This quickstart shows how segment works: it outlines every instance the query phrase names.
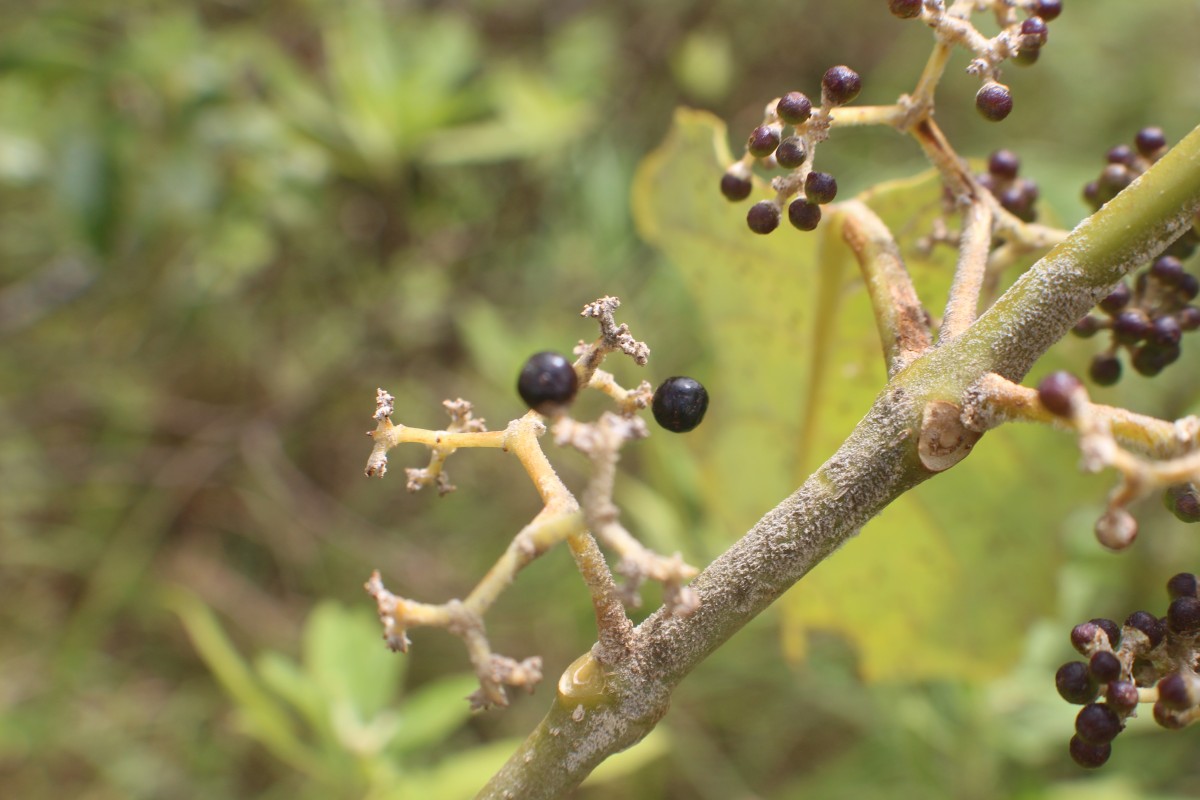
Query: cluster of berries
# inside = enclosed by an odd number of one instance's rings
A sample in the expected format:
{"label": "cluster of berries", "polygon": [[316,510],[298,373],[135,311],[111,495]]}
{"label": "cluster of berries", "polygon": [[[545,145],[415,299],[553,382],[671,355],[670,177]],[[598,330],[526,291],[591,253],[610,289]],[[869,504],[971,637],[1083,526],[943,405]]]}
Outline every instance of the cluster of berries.
{"label": "cluster of berries", "polygon": [[[518,377],[517,388],[519,395],[530,408],[544,415],[551,416],[563,412],[573,400],[579,388],[578,376],[573,365],[566,357],[558,353],[546,351],[534,354],[525,363]],[[670,431],[680,433],[692,430],[701,423],[708,407],[708,393],[701,383],[691,378],[676,376],[667,379],[655,390],[651,406],[653,415],[660,426]]]}
{"label": "cluster of berries", "polygon": [[1075,325],[1074,334],[1088,338],[1105,329],[1111,332],[1109,348],[1094,357],[1089,368],[1089,375],[1096,384],[1104,386],[1115,384],[1122,374],[1122,364],[1116,353],[1122,348],[1129,350],[1132,368],[1143,376],[1154,376],[1180,358],[1182,334],[1200,329],[1200,307],[1190,304],[1200,293],[1200,280],[1185,270],[1179,257],[1164,254],[1136,276],[1132,288],[1123,280],[1096,306],[1101,313],[1087,315]]}
{"label": "cluster of berries", "polygon": [[767,234],[775,230],[781,222],[783,204],[787,203],[788,220],[799,230],[810,231],[816,228],[822,216],[820,206],[833,201],[837,193],[837,182],[831,174],[811,170],[813,148],[826,134],[829,109],[849,103],[860,94],[862,82],[858,73],[848,67],[839,65],[828,69],[822,79],[821,108],[815,109],[807,95],[798,91],[790,92],[768,106],[763,123],[752,131],[745,146],[747,156],[730,167],[721,178],[720,187],[722,194],[733,203],[746,199],[752,191],[751,164],[755,159],[768,168],[782,168],[790,172],[772,183],[778,194],[775,199],[757,202],[747,213],[747,225],[754,233]]}
{"label": "cluster of berries", "polygon": [[1023,221],[1030,222],[1035,221],[1037,214],[1035,204],[1039,196],[1038,185],[1032,180],[1018,176],[1020,161],[1016,154],[1006,148],[994,152],[988,157],[987,172],[977,177],[978,183],[996,197],[1002,207]]}
{"label": "cluster of berries", "polygon": [[1106,164],[1099,176],[1084,187],[1083,198],[1094,211],[1114,197],[1167,152],[1168,143],[1162,128],[1152,126],[1138,130],[1134,140],[1134,148],[1124,143],[1114,146],[1106,153]]}
{"label": "cluster of berries", "polygon": [[[1111,330],[1110,347],[1093,359],[1089,373],[1095,383],[1105,386],[1117,383],[1122,373],[1122,365],[1116,353],[1123,347],[1130,351],[1132,367],[1140,374],[1153,377],[1179,358],[1182,334],[1200,328],[1200,307],[1189,304],[1200,295],[1200,279],[1184,270],[1182,260],[1193,256],[1200,241],[1200,222],[1198,218],[1197,225],[1189,229],[1146,269],[1135,276],[1133,288],[1123,282],[1098,304],[1099,314],[1089,314],[1077,323],[1073,332],[1082,337],[1090,337],[1105,329]],[[1168,151],[1168,142],[1161,127],[1145,127],[1136,134],[1133,147],[1121,143],[1107,152],[1106,165],[1097,179],[1088,183],[1084,190],[1084,199],[1095,211],[1107,203]]]}
{"label": "cluster of berries", "polygon": [[1127,618],[1122,628],[1110,619],[1096,619],[1077,625],[1071,632],[1071,645],[1088,660],[1064,663],[1056,673],[1056,688],[1066,702],[1083,706],[1076,719],[1075,732],[1068,747],[1072,759],[1083,767],[1098,768],[1111,756],[1111,743],[1124,728],[1126,719],[1135,715],[1139,703],[1153,703],[1153,719],[1166,729],[1180,729],[1200,719],[1200,677],[1195,673],[1200,666],[1200,587],[1194,573],[1180,573],[1166,583],[1171,600],[1166,616],[1160,618],[1147,611],[1136,611]]}
{"label": "cluster of berries", "polygon": [[[1048,40],[1048,24],[1062,13],[1062,0],[1037,0],[1027,7],[1030,15],[1020,23],[1016,39],[1016,54],[1012,57],[1013,63],[1022,66],[1033,65],[1038,59],[1042,48]],[[1013,102],[1010,88],[994,79],[988,79],[976,94],[976,108],[985,119],[995,122],[1005,119],[1012,112]]]}

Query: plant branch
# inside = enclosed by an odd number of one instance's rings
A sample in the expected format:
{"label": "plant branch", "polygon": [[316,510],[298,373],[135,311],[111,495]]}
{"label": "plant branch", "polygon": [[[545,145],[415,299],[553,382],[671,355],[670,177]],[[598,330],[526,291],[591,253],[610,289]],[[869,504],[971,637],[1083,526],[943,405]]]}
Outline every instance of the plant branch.
{"label": "plant branch", "polygon": [[840,205],[830,230],[835,237],[839,229],[841,237],[858,261],[872,305],[889,375],[893,375],[932,345],[929,315],[921,303],[902,259],[899,248],[886,225],[870,208],[860,201],[850,201]]}
{"label": "plant branch", "polygon": [[925,353],[895,376],[844,444],[799,490],[776,507],[696,578],[692,585],[701,604],[695,613],[683,618],[661,609],[636,628],[631,652],[606,672],[586,706],[560,693],[542,724],[480,793],[479,798],[555,799],[576,785],[604,758],[639,741],[666,712],[672,690],[692,669],[893,500],[931,475],[915,452],[926,407],[935,402],[962,404],[970,388],[991,371],[1016,381],[1122,276],[1160,251],[1180,233],[1200,207],[1200,132],[1198,128],[1110,203],[1079,226],[958,337]]}

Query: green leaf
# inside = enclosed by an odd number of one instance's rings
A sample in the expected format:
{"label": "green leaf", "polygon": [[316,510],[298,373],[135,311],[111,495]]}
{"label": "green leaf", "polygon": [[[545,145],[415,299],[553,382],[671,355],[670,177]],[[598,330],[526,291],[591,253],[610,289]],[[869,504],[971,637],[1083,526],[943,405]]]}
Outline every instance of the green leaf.
{"label": "green leaf", "polygon": [[385,648],[380,640],[377,621],[366,609],[350,610],[335,602],[327,601],[317,606],[310,615],[304,631],[304,665],[310,677],[329,701],[349,701],[362,720],[369,720],[390,705],[396,693],[403,667],[402,659]]}
{"label": "green leaf", "polygon": [[439,744],[464,723],[470,716],[470,705],[465,698],[478,687],[478,680],[472,673],[440,679],[425,685],[405,698],[400,708],[400,724],[390,744],[392,750],[402,753],[426,750]]}
{"label": "green leaf", "polygon": [[[788,229],[763,237],[749,232],[743,218],[747,204],[730,205],[716,188],[729,157],[724,126],[708,114],[681,110],[664,144],[645,160],[634,183],[633,208],[640,232],[679,268],[707,327],[715,359],[710,420],[688,438],[702,466],[702,494],[725,531],[740,533],[785,496],[837,448],[884,386],[886,376],[872,310],[854,261],[837,238],[821,231],[807,235]],[[1017,659],[1027,621],[1052,606],[1060,522],[1080,498],[1099,497],[1102,484],[1078,476],[1073,441],[1045,430],[1004,430],[989,433],[967,461],[897,501],[841,552],[817,568],[783,601],[785,646],[792,658],[804,657],[806,630],[831,628],[857,645],[865,677],[893,680],[939,677],[987,678],[1004,670]],[[897,235],[915,284],[933,314],[940,314],[952,275],[954,252],[945,247],[924,258],[914,245],[941,210],[939,181],[933,173],[883,185],[861,196]]]}

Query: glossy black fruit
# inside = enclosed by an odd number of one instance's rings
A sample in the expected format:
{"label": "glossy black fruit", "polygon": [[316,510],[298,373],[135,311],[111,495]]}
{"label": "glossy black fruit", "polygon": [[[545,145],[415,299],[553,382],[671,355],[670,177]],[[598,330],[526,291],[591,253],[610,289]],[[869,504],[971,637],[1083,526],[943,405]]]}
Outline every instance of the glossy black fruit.
{"label": "glossy black fruit", "polygon": [[517,384],[518,393],[530,408],[543,414],[553,413],[569,404],[573,399],[578,389],[578,378],[570,361],[561,354],[547,351],[538,353],[530,357],[520,372]]}
{"label": "glossy black fruit", "polygon": [[707,391],[700,382],[688,377],[676,376],[667,379],[655,390],[652,403],[652,412],[658,424],[669,431],[680,433],[694,430],[702,421],[707,409],[709,400]]}

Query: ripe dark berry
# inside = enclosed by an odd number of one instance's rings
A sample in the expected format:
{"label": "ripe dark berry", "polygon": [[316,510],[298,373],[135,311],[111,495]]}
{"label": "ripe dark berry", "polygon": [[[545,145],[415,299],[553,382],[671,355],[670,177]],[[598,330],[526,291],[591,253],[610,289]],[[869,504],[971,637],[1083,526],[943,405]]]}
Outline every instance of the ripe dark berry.
{"label": "ripe dark berry", "polygon": [[776,161],[781,168],[794,169],[801,166],[804,162],[807,154],[802,139],[796,136],[792,136],[783,140],[775,152]]}
{"label": "ripe dark berry", "polygon": [[768,125],[761,125],[753,130],[747,141],[747,149],[751,155],[760,158],[764,158],[772,154],[780,143],[780,132],[778,128]]}
{"label": "ripe dark berry", "polygon": [[1097,634],[1100,629],[1098,625],[1094,622],[1086,622],[1075,626],[1072,631],[1070,636],[1073,647],[1082,654],[1087,655],[1092,648]]}
{"label": "ripe dark berry", "polygon": [[1121,732],[1123,725],[1118,715],[1106,705],[1096,703],[1092,703],[1085,706],[1078,714],[1076,720],[1076,734],[1083,742],[1094,745],[1101,745],[1108,744]]}
{"label": "ripe dark berry", "polygon": [[1105,618],[1096,618],[1089,621],[1098,626],[1105,634],[1109,642],[1110,646],[1114,649],[1118,647],[1120,642],[1120,628],[1113,620]]}
{"label": "ripe dark berry", "polygon": [[1162,129],[1158,127],[1147,127],[1138,131],[1135,138],[1135,144],[1139,152],[1143,155],[1148,157],[1153,155],[1166,146],[1167,141],[1164,133]]}
{"label": "ripe dark berry", "polygon": [[1072,736],[1069,745],[1069,754],[1076,764],[1085,768],[1098,768],[1108,761],[1112,752],[1111,744],[1093,745],[1085,742],[1078,736]]}
{"label": "ripe dark berry", "polygon": [[1192,331],[1200,329],[1200,307],[1192,306],[1188,305],[1181,309],[1177,313],[1177,318],[1183,331]]}
{"label": "ripe dark berry", "polygon": [[836,179],[828,173],[813,171],[806,176],[804,189],[805,197],[810,203],[819,204],[826,204],[833,201],[836,196],[838,190]]}
{"label": "ripe dark berry", "polygon": [[1056,673],[1055,682],[1057,691],[1064,700],[1075,705],[1085,705],[1091,702],[1096,698],[1098,691],[1098,686],[1084,663],[1076,661],[1063,664]]}
{"label": "ripe dark berry", "polygon": [[652,412],[659,425],[672,432],[681,433],[691,431],[701,423],[708,407],[708,393],[698,381],[688,377],[676,376],[667,379],[655,390],[652,403]]}
{"label": "ripe dark berry", "polygon": [[836,106],[848,103],[855,99],[861,91],[862,81],[858,73],[845,65],[838,65],[827,70],[822,79],[822,94],[823,102]]}
{"label": "ripe dark berry", "polygon": [[1020,164],[1019,156],[1007,149],[1002,149],[993,152],[989,157],[987,164],[988,173],[1002,179],[1011,180],[1017,177]]}
{"label": "ripe dark berry", "polygon": [[1099,683],[1106,684],[1119,678],[1122,670],[1120,660],[1111,652],[1102,650],[1093,654],[1089,660],[1088,669],[1094,679]]}
{"label": "ripe dark berry", "polygon": [[789,220],[793,226],[802,231],[812,231],[817,227],[823,214],[819,206],[804,199],[798,199],[790,203],[788,210]]}
{"label": "ripe dark berry", "polygon": [[1100,191],[1098,181],[1091,181],[1085,185],[1082,193],[1084,201],[1093,208],[1099,208],[1103,201],[1100,196]]}
{"label": "ripe dark berry", "polygon": [[1164,503],[1169,511],[1182,522],[1190,524],[1200,522],[1200,490],[1193,484],[1188,483],[1169,487],[1164,494]]}
{"label": "ripe dark berry", "polygon": [[1180,634],[1188,634],[1200,631],[1200,599],[1193,597],[1179,597],[1172,601],[1168,609],[1167,618],[1167,624],[1170,631]]}
{"label": "ripe dark berry", "polygon": [[1157,617],[1146,611],[1135,611],[1125,620],[1125,625],[1140,631],[1147,636],[1151,650],[1163,641],[1165,634],[1165,628]]}
{"label": "ripe dark berry", "polygon": [[889,8],[892,14],[903,19],[910,19],[920,16],[923,5],[923,0],[889,0]]}
{"label": "ripe dark berry", "polygon": [[1159,281],[1168,286],[1176,286],[1185,273],[1180,259],[1169,255],[1164,255],[1154,261],[1150,269],[1150,274]]}
{"label": "ripe dark berry", "polygon": [[731,202],[737,202],[745,199],[750,195],[752,188],[752,181],[748,178],[730,171],[721,176],[720,189],[723,196]]}
{"label": "ripe dark berry", "polygon": [[1195,574],[1189,573],[1179,573],[1172,577],[1167,583],[1167,589],[1169,596],[1173,599],[1184,597],[1189,597],[1196,598],[1200,592],[1200,581]]}
{"label": "ripe dark berry", "polygon": [[1108,164],[1101,172],[1098,181],[1100,198],[1104,203],[1114,197],[1134,180],[1135,174],[1130,168],[1122,164]]}
{"label": "ripe dark berry", "polygon": [[1013,63],[1023,67],[1030,66],[1036,63],[1040,57],[1041,45],[1037,44],[1036,40],[1028,40],[1023,37],[1019,44],[1019,50],[1012,59]]}
{"label": "ripe dark berry", "polygon": [[1129,713],[1138,705],[1139,697],[1136,685],[1129,681],[1117,680],[1110,683],[1105,694],[1105,698],[1108,704],[1120,713]]}
{"label": "ripe dark berry", "polygon": [[1132,296],[1132,293],[1128,285],[1122,281],[1116,285],[1110,293],[1098,303],[1100,307],[1103,311],[1113,314],[1118,312],[1124,308],[1129,302]]}
{"label": "ripe dark berry", "polygon": [[1089,375],[1093,382],[1100,386],[1111,386],[1117,383],[1121,376],[1122,370],[1121,361],[1114,355],[1100,354],[1094,357],[1089,367]]}
{"label": "ripe dark berry", "polygon": [[1039,383],[1037,391],[1042,405],[1053,414],[1065,417],[1071,416],[1076,395],[1082,388],[1081,382],[1073,375],[1064,371],[1059,371],[1049,374]]}
{"label": "ripe dark berry", "polygon": [[1185,301],[1190,301],[1195,299],[1200,293],[1200,280],[1189,273],[1185,273],[1177,282],[1176,289],[1180,297]]}
{"label": "ripe dark berry", "polygon": [[998,83],[988,83],[981,88],[976,96],[976,107],[983,116],[990,121],[997,122],[1003,120],[1011,113],[1013,106],[1013,100],[1008,87]]}
{"label": "ripe dark berry", "polygon": [[1125,344],[1135,344],[1146,338],[1151,333],[1151,324],[1145,313],[1139,309],[1124,310],[1115,316],[1113,323],[1113,330],[1117,340]]}
{"label": "ripe dark berry", "polygon": [[1151,377],[1158,375],[1165,368],[1176,361],[1181,356],[1181,349],[1178,344],[1172,345],[1160,345],[1156,343],[1148,343],[1136,349],[1131,360],[1131,364],[1136,372],[1144,376]]}
{"label": "ripe dark berry", "polygon": [[1100,319],[1092,315],[1086,315],[1077,322],[1073,327],[1072,332],[1077,336],[1081,338],[1090,338],[1096,334],[1103,326]]}
{"label": "ripe dark berry", "polygon": [[1182,711],[1190,708],[1196,704],[1197,699],[1194,695],[1191,681],[1181,673],[1176,672],[1167,675],[1160,680],[1157,687],[1160,702],[1169,709]]}
{"label": "ripe dark berry", "polygon": [[1182,331],[1178,321],[1173,316],[1160,316],[1153,320],[1151,338],[1154,343],[1162,347],[1170,347],[1176,345],[1181,341]]}
{"label": "ripe dark berry", "polygon": [[786,93],[777,103],[776,112],[782,121],[792,125],[801,125],[809,120],[812,107],[811,101],[804,93],[797,91]]}
{"label": "ripe dark berry", "polygon": [[1057,18],[1062,12],[1063,5],[1062,0],[1038,0],[1034,4],[1032,10],[1034,14],[1047,21],[1051,21]]}
{"label": "ripe dark berry", "polygon": [[566,406],[573,400],[578,388],[578,378],[570,361],[560,354],[553,352],[540,352],[530,357],[521,370],[517,384],[518,393],[530,408],[543,414],[550,414]]}
{"label": "ripe dark berry", "polygon": [[773,202],[764,200],[753,205],[747,213],[747,225],[754,232],[760,234],[769,234],[778,227],[781,215],[779,208]]}
{"label": "ripe dark berry", "polygon": [[1048,34],[1048,29],[1044,20],[1036,15],[1023,21],[1020,27],[1020,31],[1023,42],[1027,39],[1034,43],[1039,47],[1047,42]]}
{"label": "ripe dark berry", "polygon": [[1135,158],[1135,154],[1132,148],[1125,144],[1119,144],[1109,149],[1106,156],[1107,163],[1111,163],[1127,165],[1132,164]]}
{"label": "ripe dark berry", "polygon": [[1178,713],[1168,708],[1163,702],[1159,701],[1154,704],[1153,709],[1153,715],[1156,722],[1161,726],[1169,730],[1178,730],[1187,726],[1188,722],[1186,718],[1182,718]]}

